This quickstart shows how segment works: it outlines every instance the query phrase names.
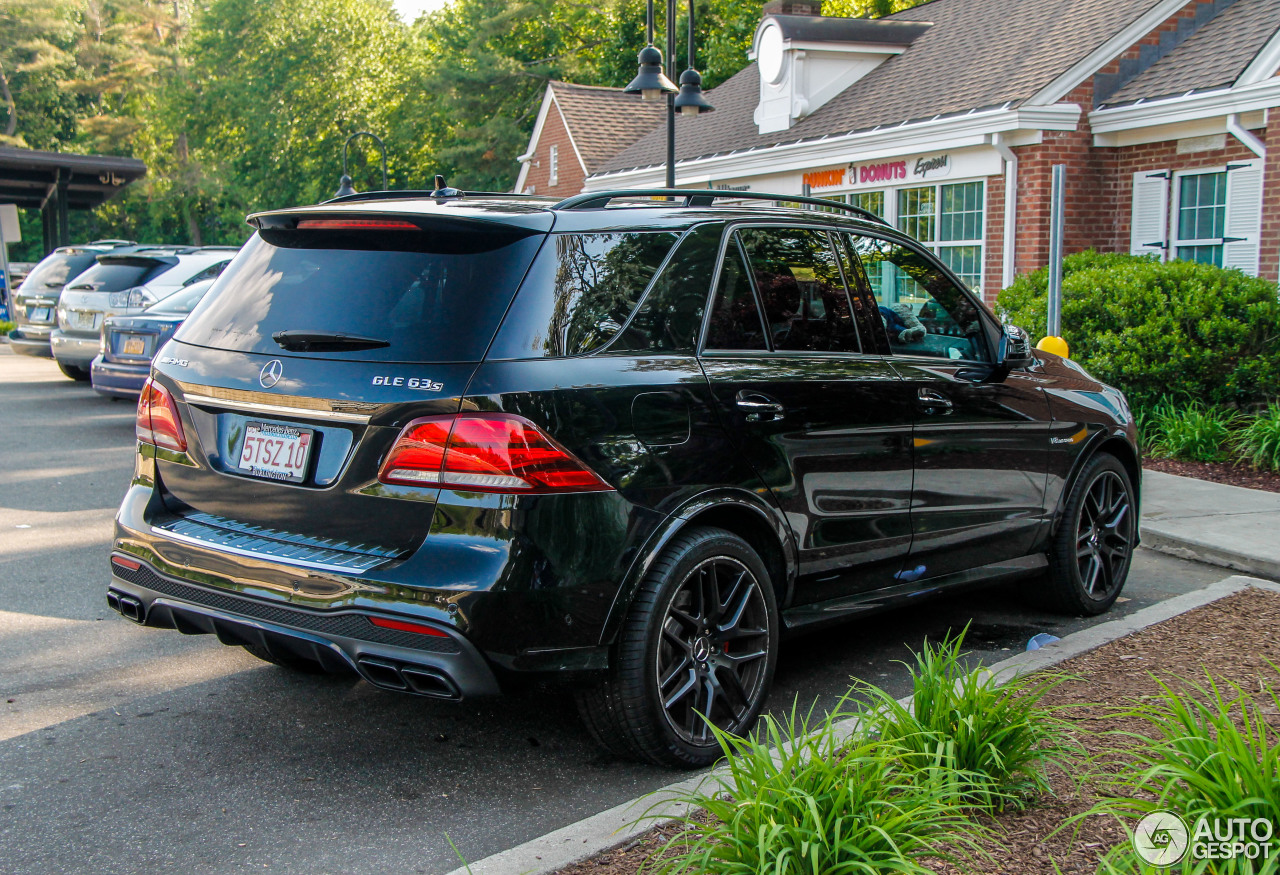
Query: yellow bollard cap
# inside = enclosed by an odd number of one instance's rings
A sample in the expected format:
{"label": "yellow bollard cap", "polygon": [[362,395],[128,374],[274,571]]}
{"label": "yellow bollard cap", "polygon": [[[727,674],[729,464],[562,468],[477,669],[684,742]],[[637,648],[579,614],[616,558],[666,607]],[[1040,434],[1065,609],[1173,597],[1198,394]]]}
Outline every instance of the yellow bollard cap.
{"label": "yellow bollard cap", "polygon": [[1065,358],[1069,358],[1069,346],[1063,338],[1055,336],[1045,336],[1037,344],[1037,349],[1055,354]]}

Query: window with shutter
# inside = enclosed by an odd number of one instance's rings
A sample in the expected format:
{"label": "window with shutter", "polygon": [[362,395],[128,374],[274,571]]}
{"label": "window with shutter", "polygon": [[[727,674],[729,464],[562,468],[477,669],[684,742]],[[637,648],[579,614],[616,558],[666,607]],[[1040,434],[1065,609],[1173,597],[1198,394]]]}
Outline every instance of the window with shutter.
{"label": "window with shutter", "polygon": [[1262,161],[1239,162],[1227,165],[1225,224],[1222,265],[1226,267],[1238,268],[1248,274],[1257,275],[1259,267],[1262,197]]}
{"label": "window with shutter", "polygon": [[1164,261],[1167,251],[1168,183],[1170,174],[1168,170],[1138,172],[1133,175],[1133,192],[1131,222],[1131,242],[1130,255],[1157,255]]}

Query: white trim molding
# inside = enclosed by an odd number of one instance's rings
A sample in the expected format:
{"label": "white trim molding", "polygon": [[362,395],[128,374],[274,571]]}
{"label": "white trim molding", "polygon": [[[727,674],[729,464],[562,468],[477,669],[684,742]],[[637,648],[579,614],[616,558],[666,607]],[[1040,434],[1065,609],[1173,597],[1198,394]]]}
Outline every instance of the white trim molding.
{"label": "white trim molding", "polygon": [[1224,116],[1280,107],[1280,77],[1272,77],[1260,82],[1207,92],[1194,92],[1172,97],[1140,101],[1133,104],[1096,110],[1088,114],[1093,133],[1100,134],[1150,126],[1173,124],[1218,116]]}
{"label": "white trim molding", "polygon": [[554,100],[551,84],[547,83],[543,99],[529,142],[527,151],[517,158],[521,166],[513,192],[517,194],[523,193],[529,170],[530,161],[536,152],[537,145],[545,123],[550,106]]}
{"label": "white trim molding", "polygon": [[1236,87],[1257,83],[1273,77],[1280,71],[1280,31],[1276,32],[1262,48],[1237,79],[1235,83]]}
{"label": "white trim molding", "polygon": [[1238,114],[1233,113],[1226,117],[1226,127],[1228,132],[1257,156],[1265,161],[1266,155],[1266,148],[1262,140],[1242,125]]}
{"label": "white trim molding", "polygon": [[1001,156],[1005,165],[1004,182],[1004,221],[1002,237],[1002,267],[1001,288],[1007,288],[1015,279],[1015,253],[1017,234],[1017,196],[1018,158],[1009,145],[1005,134],[996,134],[991,137],[991,144]]}

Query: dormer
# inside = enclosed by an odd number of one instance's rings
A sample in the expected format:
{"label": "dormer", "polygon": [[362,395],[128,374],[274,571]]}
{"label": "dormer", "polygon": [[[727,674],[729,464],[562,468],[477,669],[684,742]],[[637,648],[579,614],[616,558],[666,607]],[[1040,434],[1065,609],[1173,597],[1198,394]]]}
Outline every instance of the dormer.
{"label": "dormer", "polygon": [[749,56],[757,65],[760,81],[760,95],[754,118],[760,134],[786,130],[797,121],[809,115],[890,58],[904,52],[913,41],[933,25],[927,22],[821,17],[821,3],[783,1],[766,4],[765,15],[757,29]]}

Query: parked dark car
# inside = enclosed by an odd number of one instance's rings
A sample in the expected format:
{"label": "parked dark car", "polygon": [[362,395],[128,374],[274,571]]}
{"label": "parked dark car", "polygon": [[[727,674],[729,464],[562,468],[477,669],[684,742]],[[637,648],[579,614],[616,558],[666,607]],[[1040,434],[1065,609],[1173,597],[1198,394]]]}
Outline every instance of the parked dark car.
{"label": "parked dark car", "polygon": [[[681,767],[708,764],[719,752],[706,720],[733,733],[749,730],[767,699],[782,634],[974,584],[1026,578],[1026,589],[1069,613],[1105,612],[1122,589],[1136,542],[1139,474],[1133,421],[1123,395],[1005,326],[926,248],[867,213],[779,208],[741,192],[684,191],[663,202],[636,193],[588,194],[564,200],[494,195],[380,193],[251,216],[258,231],[159,355],[139,405],[137,471],[117,516],[108,603],[142,624],[210,634],[284,667],[356,672],[381,688],[449,699],[492,694],[513,678],[558,676],[573,689],[589,730],[618,754]],[[890,332],[888,310],[906,326]]]}
{"label": "parked dark car", "polygon": [[168,340],[213,284],[213,279],[193,282],[182,290],[154,304],[136,316],[108,316],[103,323],[100,352],[91,365],[92,388],[98,393],[110,397],[137,398],[150,373],[152,359],[161,346]]}

